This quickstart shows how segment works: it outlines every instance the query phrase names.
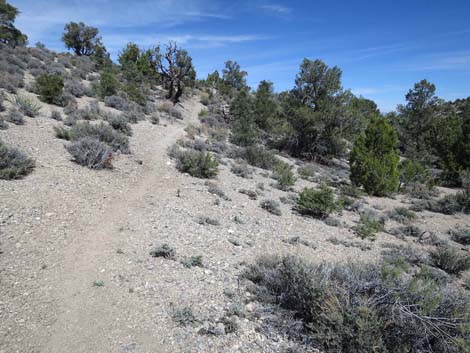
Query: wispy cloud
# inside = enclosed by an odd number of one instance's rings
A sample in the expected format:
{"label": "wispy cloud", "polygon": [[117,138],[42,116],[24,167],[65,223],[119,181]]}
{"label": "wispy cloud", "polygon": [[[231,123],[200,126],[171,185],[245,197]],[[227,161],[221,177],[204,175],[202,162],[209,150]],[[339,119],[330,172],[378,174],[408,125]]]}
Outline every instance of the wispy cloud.
{"label": "wispy cloud", "polygon": [[467,71],[470,70],[470,51],[454,51],[456,52],[435,53],[427,55],[420,55],[414,58],[405,64],[393,67],[395,71],[425,71],[448,70],[463,70]]}
{"label": "wispy cloud", "polygon": [[261,9],[279,14],[288,14],[292,12],[292,9],[282,5],[278,4],[267,4],[259,6]]}

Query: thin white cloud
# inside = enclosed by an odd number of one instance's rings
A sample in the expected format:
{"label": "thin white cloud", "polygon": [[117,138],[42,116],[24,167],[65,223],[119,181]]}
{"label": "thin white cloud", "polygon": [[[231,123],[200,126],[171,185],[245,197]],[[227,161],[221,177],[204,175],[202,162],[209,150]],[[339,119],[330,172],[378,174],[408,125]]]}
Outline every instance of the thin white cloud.
{"label": "thin white cloud", "polygon": [[451,52],[431,54],[424,56],[416,56],[413,60],[409,60],[409,63],[397,66],[393,69],[397,71],[424,71],[447,70],[470,70],[470,51],[457,51],[455,52]]}
{"label": "thin white cloud", "polygon": [[266,4],[259,7],[264,10],[265,10],[279,14],[288,14],[292,12],[292,9],[282,5],[278,4]]}

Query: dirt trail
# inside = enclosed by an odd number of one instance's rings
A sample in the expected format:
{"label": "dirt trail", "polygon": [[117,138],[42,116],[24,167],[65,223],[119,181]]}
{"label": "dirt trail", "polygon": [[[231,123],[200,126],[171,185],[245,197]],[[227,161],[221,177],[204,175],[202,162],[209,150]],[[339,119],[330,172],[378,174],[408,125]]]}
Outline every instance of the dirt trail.
{"label": "dirt trail", "polygon": [[[127,330],[131,331],[126,322],[119,322],[120,315],[125,312],[139,312],[139,304],[132,295],[121,294],[111,291],[102,291],[92,284],[96,281],[103,281],[106,286],[112,276],[110,266],[113,273],[125,273],[125,269],[119,268],[115,258],[119,256],[118,250],[122,239],[123,227],[145,215],[148,207],[165,207],[160,203],[149,206],[146,199],[149,194],[163,196],[174,190],[169,172],[174,166],[168,165],[167,148],[184,134],[184,124],[179,123],[167,124],[163,138],[157,139],[146,130],[136,129],[135,138],[146,143],[146,151],[134,151],[142,156],[144,171],[140,180],[128,190],[114,199],[107,200],[107,206],[103,213],[97,213],[88,226],[75,235],[74,241],[62,252],[63,261],[54,279],[59,296],[57,307],[59,313],[55,322],[51,329],[44,352],[106,352],[116,345],[114,333],[121,335]],[[193,99],[185,104],[186,115],[184,123],[195,122],[202,106]],[[159,348],[152,345],[154,352]],[[141,335],[144,340],[146,335]],[[162,352],[168,351],[162,348]]]}

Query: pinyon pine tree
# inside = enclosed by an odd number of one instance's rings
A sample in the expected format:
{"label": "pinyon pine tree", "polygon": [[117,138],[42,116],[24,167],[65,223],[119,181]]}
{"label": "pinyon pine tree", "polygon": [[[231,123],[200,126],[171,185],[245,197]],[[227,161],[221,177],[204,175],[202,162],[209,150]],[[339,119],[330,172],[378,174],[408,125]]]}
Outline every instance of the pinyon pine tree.
{"label": "pinyon pine tree", "polygon": [[395,130],[385,119],[377,117],[373,117],[364,133],[357,139],[351,152],[349,161],[350,165],[351,173],[350,177],[353,184],[359,186],[363,186],[367,193],[376,196],[383,196],[389,193],[397,190],[399,178],[398,166],[399,158],[397,150],[397,134]]}

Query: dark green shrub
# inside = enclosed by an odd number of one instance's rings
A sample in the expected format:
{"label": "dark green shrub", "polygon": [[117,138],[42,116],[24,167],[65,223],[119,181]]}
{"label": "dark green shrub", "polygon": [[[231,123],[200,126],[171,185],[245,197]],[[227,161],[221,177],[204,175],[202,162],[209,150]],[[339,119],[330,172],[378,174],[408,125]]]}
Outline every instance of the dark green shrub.
{"label": "dark green shrub", "polygon": [[102,98],[104,98],[108,96],[112,96],[117,94],[120,87],[120,84],[116,76],[113,72],[109,70],[104,70],[106,71],[101,72],[100,79],[97,83],[94,84],[94,89],[97,94]]}
{"label": "dark green shrub", "polygon": [[420,163],[409,159],[405,159],[400,162],[398,166],[399,174],[399,190],[405,190],[409,186],[417,183],[425,185],[429,185],[432,180],[432,176],[430,171],[424,166]]}
{"label": "dark green shrub", "polygon": [[77,164],[93,169],[112,169],[112,163],[113,151],[108,145],[95,138],[89,137],[83,137],[66,146],[67,151],[71,154]]}
{"label": "dark green shrub", "polygon": [[470,255],[469,255],[449,246],[440,246],[430,254],[433,265],[445,271],[450,274],[454,274],[457,275],[464,271],[470,269]]}
{"label": "dark green shrub", "polygon": [[[470,317],[470,301],[468,295],[421,272],[415,274],[406,272],[395,265],[333,265],[327,264],[311,265],[296,257],[262,257],[254,264],[249,266],[243,276],[255,284],[254,290],[258,300],[271,305],[265,308],[267,315],[263,319],[263,326],[271,330],[281,329],[288,338],[297,339],[326,353],[427,352],[445,353],[454,352],[464,352],[468,346],[468,337],[467,324]],[[278,307],[288,310],[296,320],[301,320],[301,325],[295,325]]]}
{"label": "dark green shrub", "polygon": [[242,152],[242,158],[246,160],[250,165],[264,169],[272,169],[273,167],[278,161],[273,152],[270,151],[261,146],[255,145],[245,148]]}
{"label": "dark green shrub", "polygon": [[363,239],[367,239],[374,240],[377,232],[383,231],[384,227],[384,221],[374,213],[369,211],[370,212],[365,212],[360,215],[360,219],[358,224],[353,229],[357,235]]}
{"label": "dark green shrub", "polygon": [[198,256],[192,256],[187,258],[181,262],[185,268],[200,267],[204,267],[203,264],[202,258],[204,258],[200,255],[196,255]]}
{"label": "dark green shrub", "polygon": [[36,89],[38,93],[41,100],[49,104],[64,105],[63,92],[64,84],[62,76],[54,75],[44,74],[36,78]]}
{"label": "dark green shrub", "polygon": [[399,156],[396,149],[397,143],[397,135],[395,130],[385,119],[374,117],[365,131],[356,141],[350,155],[350,165],[351,173],[350,177],[353,184],[357,186],[362,186],[367,193],[376,196],[383,196],[388,194],[397,190],[399,176],[397,167],[399,160]]}
{"label": "dark green shrub", "polygon": [[193,313],[192,308],[188,307],[185,307],[181,309],[176,309],[173,313],[173,320],[179,324],[181,326],[193,326],[201,322],[196,317]]}
{"label": "dark green shrub", "polygon": [[277,187],[282,190],[287,190],[295,184],[296,179],[289,164],[281,161],[280,161],[273,167],[273,178],[277,180]]}
{"label": "dark green shrub", "polygon": [[280,207],[280,205],[277,201],[271,200],[265,200],[260,203],[260,207],[264,209],[270,213],[275,214],[273,215],[281,216],[282,214]]}
{"label": "dark green shrub", "polygon": [[15,148],[8,147],[0,140],[0,179],[12,180],[13,179],[19,179],[29,174],[34,170],[35,164],[33,160],[27,156],[22,152]]}
{"label": "dark green shrub", "polygon": [[333,191],[332,189],[323,184],[322,184],[319,189],[305,188],[299,195],[297,202],[296,209],[300,214],[322,219],[325,218],[337,208]]}
{"label": "dark green shrub", "polygon": [[177,162],[176,166],[179,171],[183,173],[187,173],[193,177],[202,178],[211,178],[217,175],[218,171],[218,163],[212,154],[208,152],[203,152],[190,150],[188,151],[180,151],[177,156]]}
{"label": "dark green shrub", "polygon": [[147,100],[146,96],[143,93],[138,87],[132,84],[128,84],[123,87],[123,90],[127,95],[130,100],[142,106],[146,104]]}
{"label": "dark green shrub", "polygon": [[451,235],[451,239],[454,241],[463,245],[470,245],[470,227],[466,226],[468,227],[459,227],[452,229],[449,230],[449,234]]}

